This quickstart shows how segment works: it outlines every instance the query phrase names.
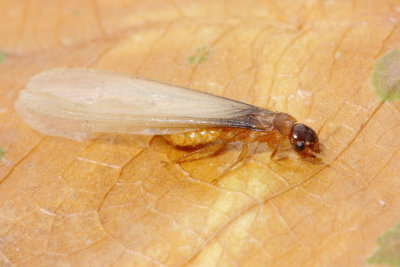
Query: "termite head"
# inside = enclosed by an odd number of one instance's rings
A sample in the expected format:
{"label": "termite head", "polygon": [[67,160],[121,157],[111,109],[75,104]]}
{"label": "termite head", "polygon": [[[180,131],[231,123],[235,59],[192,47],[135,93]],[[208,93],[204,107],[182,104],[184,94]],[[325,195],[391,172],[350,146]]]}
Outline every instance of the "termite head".
{"label": "termite head", "polygon": [[305,125],[300,123],[293,124],[291,135],[289,136],[289,140],[294,150],[300,155],[304,157],[309,157],[316,158],[315,154],[320,152],[319,143],[318,137],[314,130],[309,127]]}
{"label": "termite head", "polygon": [[316,158],[315,154],[320,152],[318,137],[314,130],[304,124],[298,123],[296,121],[293,117],[285,113],[278,113],[275,117],[273,121],[274,126],[279,132],[281,134],[288,137],[292,147],[301,157],[308,158]]}

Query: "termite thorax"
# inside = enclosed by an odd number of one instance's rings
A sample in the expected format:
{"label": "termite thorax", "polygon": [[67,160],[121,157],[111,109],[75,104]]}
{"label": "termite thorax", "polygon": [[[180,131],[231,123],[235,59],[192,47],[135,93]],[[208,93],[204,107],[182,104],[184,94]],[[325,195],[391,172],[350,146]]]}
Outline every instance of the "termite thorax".
{"label": "termite thorax", "polygon": [[294,118],[288,114],[284,113],[277,113],[274,118],[273,121],[273,127],[281,134],[285,136],[290,136],[292,132],[294,124],[296,123],[296,119]]}
{"label": "termite thorax", "polygon": [[290,136],[292,132],[292,129],[297,120],[288,114],[284,113],[275,113],[268,112],[262,113],[254,114],[252,118],[251,117],[253,127],[250,129],[258,131],[263,131],[276,130],[281,134],[285,136]]}

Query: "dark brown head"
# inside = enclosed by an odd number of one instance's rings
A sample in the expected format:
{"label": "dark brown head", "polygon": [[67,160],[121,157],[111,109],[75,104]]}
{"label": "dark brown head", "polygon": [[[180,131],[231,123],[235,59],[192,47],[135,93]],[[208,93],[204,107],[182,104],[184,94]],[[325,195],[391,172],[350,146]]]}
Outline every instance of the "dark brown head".
{"label": "dark brown head", "polygon": [[309,127],[301,123],[297,123],[292,126],[292,131],[289,137],[290,142],[293,148],[297,153],[303,157],[316,157],[315,154],[320,152],[319,143],[318,137],[314,130]]}
{"label": "dark brown head", "polygon": [[320,152],[318,137],[314,130],[307,126],[303,124],[297,122],[293,117],[288,114],[284,113],[277,113],[273,121],[274,128],[281,134],[288,137],[293,149],[302,157],[307,158],[316,158],[315,154]]}

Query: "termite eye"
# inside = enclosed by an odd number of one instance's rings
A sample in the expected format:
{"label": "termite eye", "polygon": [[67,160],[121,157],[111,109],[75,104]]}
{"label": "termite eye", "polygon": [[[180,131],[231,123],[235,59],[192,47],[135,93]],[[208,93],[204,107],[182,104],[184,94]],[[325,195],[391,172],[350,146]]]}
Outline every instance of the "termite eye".
{"label": "termite eye", "polygon": [[298,151],[302,151],[305,147],[304,143],[299,141],[296,143],[296,148]]}

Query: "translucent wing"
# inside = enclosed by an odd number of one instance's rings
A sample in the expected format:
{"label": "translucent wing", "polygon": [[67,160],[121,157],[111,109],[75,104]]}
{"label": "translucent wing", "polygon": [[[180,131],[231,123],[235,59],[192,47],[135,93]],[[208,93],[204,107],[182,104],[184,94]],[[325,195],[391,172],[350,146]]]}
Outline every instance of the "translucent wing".
{"label": "translucent wing", "polygon": [[43,133],[77,139],[85,138],[99,132],[109,132],[139,134],[167,134],[187,131],[201,127],[229,127],[252,128],[252,122],[249,118],[250,114],[264,113],[268,111],[240,102],[197,91],[110,72],[86,69],[56,69],[37,74],[30,79],[25,90],[21,91],[16,104],[17,111],[27,124]]}

